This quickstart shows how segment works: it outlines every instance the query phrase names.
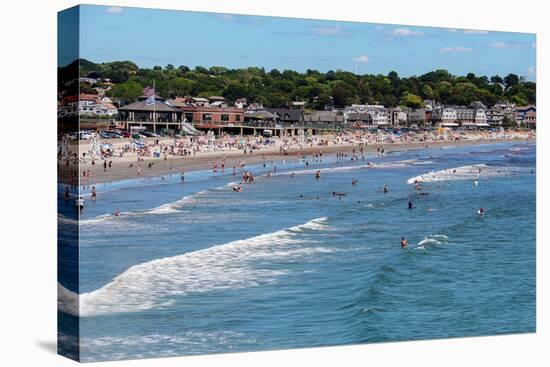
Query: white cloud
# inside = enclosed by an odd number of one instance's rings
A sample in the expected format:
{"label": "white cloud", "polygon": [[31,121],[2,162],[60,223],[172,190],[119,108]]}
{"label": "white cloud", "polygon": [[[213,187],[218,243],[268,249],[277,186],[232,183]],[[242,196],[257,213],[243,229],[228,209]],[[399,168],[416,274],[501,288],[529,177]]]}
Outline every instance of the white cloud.
{"label": "white cloud", "polygon": [[465,34],[477,34],[481,35],[490,33],[488,32],[490,31],[482,30],[464,29],[448,28],[447,31],[450,32],[454,33],[461,32]]}
{"label": "white cloud", "polygon": [[408,29],[410,28],[398,28],[393,30],[392,35],[398,37],[404,37],[413,36],[417,36],[422,34],[423,33],[419,31],[415,31]]}
{"label": "white cloud", "polygon": [[501,41],[497,42],[495,42],[490,45],[491,47],[496,48],[507,48],[511,46],[508,43]]}
{"label": "white cloud", "polygon": [[112,6],[114,7],[108,7],[106,11],[108,13],[113,14],[117,14],[122,12],[124,8],[120,7]]}
{"label": "white cloud", "polygon": [[365,63],[369,62],[369,57],[366,55],[360,55],[362,56],[355,57],[353,60],[353,61],[358,62]]}
{"label": "white cloud", "polygon": [[463,33],[468,34],[488,34],[489,32],[485,30],[464,30]]}
{"label": "white cloud", "polygon": [[231,14],[218,14],[219,18],[221,18],[221,19],[230,21],[235,19],[235,16]]}
{"label": "white cloud", "polygon": [[454,53],[452,52],[461,53],[468,53],[473,51],[473,49],[468,47],[461,46],[457,46],[455,47],[445,47],[440,49],[440,52],[443,53]]}
{"label": "white cloud", "polygon": [[343,26],[336,25],[334,26],[317,26],[312,28],[312,32],[316,35],[325,36],[331,36],[346,35],[347,33]]}

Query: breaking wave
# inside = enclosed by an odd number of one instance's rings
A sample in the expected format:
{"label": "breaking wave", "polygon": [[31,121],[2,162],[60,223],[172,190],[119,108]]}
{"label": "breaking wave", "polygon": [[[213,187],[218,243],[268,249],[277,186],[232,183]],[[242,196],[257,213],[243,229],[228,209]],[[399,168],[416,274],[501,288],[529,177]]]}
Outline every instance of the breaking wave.
{"label": "breaking wave", "polygon": [[416,249],[424,249],[428,246],[440,245],[448,242],[448,236],[440,234],[435,234],[437,235],[429,235],[427,236],[417,244]]}
{"label": "breaking wave", "polygon": [[442,170],[434,172],[430,172],[407,179],[407,184],[413,184],[416,182],[432,182],[458,180],[470,180],[482,178],[505,177],[511,174],[524,173],[528,168],[518,167],[508,167],[488,166],[484,164],[477,164],[475,165],[470,165]]}
{"label": "breaking wave", "polygon": [[192,203],[200,196],[205,194],[209,190],[204,190],[184,197],[180,199],[173,202],[161,205],[152,209],[139,211],[135,211],[121,212],[119,217],[118,217],[113,214],[106,214],[100,215],[94,218],[80,220],[80,225],[86,225],[102,223],[109,220],[115,220],[120,218],[121,217],[131,217],[148,215],[155,214],[170,214],[180,212],[180,209],[185,205]]}
{"label": "breaking wave", "polygon": [[383,169],[400,168],[407,167],[411,165],[426,164],[430,164],[434,162],[427,161],[425,162],[414,159],[406,160],[391,162],[386,162],[382,163],[372,162],[372,164],[365,164],[349,166],[343,166],[327,168],[318,168],[298,170],[287,172],[280,172],[272,174],[274,176],[285,175],[287,176],[293,173],[296,175],[309,174],[313,174],[318,171],[322,173],[327,173],[351,171],[357,170],[368,169]]}
{"label": "breaking wave", "polygon": [[312,220],[300,225],[243,240],[239,240],[176,256],[159,259],[133,266],[114,278],[111,282],[94,291],[78,295],[58,285],[60,300],[58,304],[59,309],[68,313],[85,317],[123,312],[131,312],[168,306],[174,302],[172,297],[197,292],[204,292],[223,289],[249,287],[270,283],[285,272],[279,270],[254,267],[251,263],[258,260],[285,260],[289,257],[331,252],[328,248],[303,246],[304,242],[310,244],[316,242],[299,238],[300,232],[326,230],[332,228],[326,224],[328,218],[324,217]]}

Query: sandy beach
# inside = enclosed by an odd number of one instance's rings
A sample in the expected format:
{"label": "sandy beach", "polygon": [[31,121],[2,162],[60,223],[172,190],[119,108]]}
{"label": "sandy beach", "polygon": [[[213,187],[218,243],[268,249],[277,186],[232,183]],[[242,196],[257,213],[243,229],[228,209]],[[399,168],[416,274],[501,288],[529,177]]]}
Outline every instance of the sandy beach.
{"label": "sandy beach", "polygon": [[[414,141],[387,143],[369,143],[365,145],[358,143],[346,143],[323,146],[314,145],[296,146],[291,146],[284,152],[280,151],[280,146],[269,147],[244,154],[243,150],[235,148],[217,151],[200,152],[195,155],[181,156],[176,155],[162,154],[158,157],[140,155],[138,164],[138,154],[127,154],[122,157],[106,157],[106,159],[97,159],[93,165],[91,159],[80,163],[80,172],[89,172],[91,179],[85,184],[92,184],[117,181],[127,179],[152,177],[173,174],[180,175],[182,171],[187,172],[199,170],[212,170],[216,162],[218,171],[222,170],[221,165],[222,159],[225,163],[224,169],[231,172],[235,166],[238,172],[242,164],[246,166],[257,164],[275,162],[286,160],[291,161],[296,160],[303,156],[311,156],[315,154],[331,154],[340,153],[352,155],[354,151],[358,155],[362,146],[364,155],[375,154],[380,147],[386,152],[450,146],[485,144],[514,141],[521,141],[532,139],[520,134],[515,134],[507,137],[469,137],[468,139],[432,141]],[[68,166],[60,162],[58,167],[63,177],[67,177]],[[81,152],[88,150],[90,144],[82,141],[79,148]],[[145,143],[154,144],[155,138],[149,138]],[[111,163],[111,167],[104,168],[104,160]],[[82,173],[80,173],[81,183],[82,184]],[[120,145],[125,142],[116,142]],[[140,167],[138,176],[138,166]]]}

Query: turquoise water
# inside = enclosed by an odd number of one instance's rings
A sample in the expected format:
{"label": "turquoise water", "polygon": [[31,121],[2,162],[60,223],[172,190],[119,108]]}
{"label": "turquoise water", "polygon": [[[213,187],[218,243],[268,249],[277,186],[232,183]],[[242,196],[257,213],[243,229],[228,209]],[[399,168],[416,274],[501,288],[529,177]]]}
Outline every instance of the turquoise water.
{"label": "turquoise water", "polygon": [[[80,222],[80,335],[81,359],[87,361],[245,351],[527,332],[535,332],[535,145],[530,143],[501,144],[430,149],[392,153],[382,157],[337,161],[334,156],[284,162],[273,163],[248,168],[257,175],[254,184],[245,184],[241,193],[230,189],[239,179],[230,173],[192,172],[183,184],[177,174],[148,180],[134,180],[98,186],[98,201],[88,201]],[[406,181],[429,171],[437,172],[430,181],[421,183],[423,195]],[[68,309],[59,312],[60,322],[75,322]],[[76,284],[60,276],[61,286],[75,292]],[[406,250],[400,247],[401,236],[409,241]],[[458,168],[454,175],[437,171]],[[121,209],[121,217],[112,216],[115,207]],[[321,169],[321,179],[315,179],[315,170]],[[477,212],[481,206],[486,211],[482,217]],[[334,197],[333,190],[347,195]],[[410,199],[414,209],[406,207]],[[263,174],[272,171],[271,179]]]}

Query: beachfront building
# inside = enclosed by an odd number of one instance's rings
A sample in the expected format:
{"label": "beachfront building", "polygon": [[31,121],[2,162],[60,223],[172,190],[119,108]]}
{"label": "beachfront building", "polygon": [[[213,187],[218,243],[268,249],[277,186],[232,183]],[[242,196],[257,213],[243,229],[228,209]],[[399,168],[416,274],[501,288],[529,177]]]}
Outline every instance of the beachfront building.
{"label": "beachfront building", "polygon": [[439,106],[434,108],[432,116],[432,121],[436,124],[442,127],[455,127],[459,126],[458,121],[458,117],[456,108]]}
{"label": "beachfront building", "polygon": [[453,108],[456,112],[456,119],[460,126],[467,127],[475,127],[475,121],[474,123],[475,114],[475,110],[471,108],[469,108],[462,106],[457,106]]}
{"label": "beachfront building", "polygon": [[391,125],[401,126],[405,126],[407,123],[408,118],[407,116],[407,112],[402,109],[402,108],[398,106],[390,110],[390,121]]}
{"label": "beachfront building", "polygon": [[266,110],[277,116],[277,122],[281,125],[285,127],[303,127],[304,123],[304,118],[303,111],[299,109],[283,108],[269,108]]}
{"label": "beachfront building", "polygon": [[[244,126],[242,130],[245,134],[255,134],[262,133],[267,130],[271,131],[271,134],[275,136],[296,136],[304,134],[304,122],[302,112],[301,110],[296,110],[292,113],[290,109],[265,109],[258,106],[254,106],[253,109],[248,109],[244,114]],[[310,134],[315,134],[317,131],[311,131]]]}
{"label": "beachfront building", "polygon": [[213,105],[211,103],[209,107],[189,106],[180,107],[184,121],[184,122],[191,123],[197,130],[207,131],[211,130],[218,134],[225,128],[239,126],[244,122],[244,110],[236,107],[218,107],[218,104]]}
{"label": "beachfront building", "polygon": [[310,114],[304,115],[304,122],[306,126],[315,127],[321,129],[328,129],[333,130],[342,129],[344,126],[344,114],[340,111],[314,111]]}
{"label": "beachfront building", "polygon": [[167,103],[181,111],[182,122],[192,124],[197,129],[203,131],[212,131],[217,134],[229,127],[235,127],[241,125],[244,121],[244,110],[241,108],[228,106],[223,97],[214,96],[209,99],[197,97],[177,97],[167,100]]}
{"label": "beachfront building", "polygon": [[347,125],[357,127],[374,127],[385,126],[390,123],[390,115],[388,110],[383,105],[359,105],[355,104],[350,106],[346,106],[344,110],[344,120]]}
{"label": "beachfront building", "polygon": [[407,124],[410,126],[425,126],[427,121],[426,110],[425,108],[410,108],[407,112]]}
{"label": "beachfront building", "polygon": [[499,127],[503,125],[504,116],[504,112],[502,110],[495,108],[491,108],[485,111],[487,124],[492,127]]}
{"label": "beachfront building", "polygon": [[536,129],[536,106],[532,105],[527,105],[529,106],[524,106],[516,107],[515,111],[515,115],[516,123],[520,126],[524,126],[532,129]]}
{"label": "beachfront building", "polygon": [[486,110],[481,108],[475,110],[474,115],[474,122],[477,128],[478,127],[488,127],[490,126],[487,121]]}
{"label": "beachfront building", "polygon": [[175,107],[165,102],[163,98],[156,96],[153,103],[148,103],[146,95],[138,98],[138,101],[119,108],[118,120],[125,124],[126,129],[131,130],[132,128],[145,129],[156,133],[160,128],[177,132],[181,130],[181,111]]}

